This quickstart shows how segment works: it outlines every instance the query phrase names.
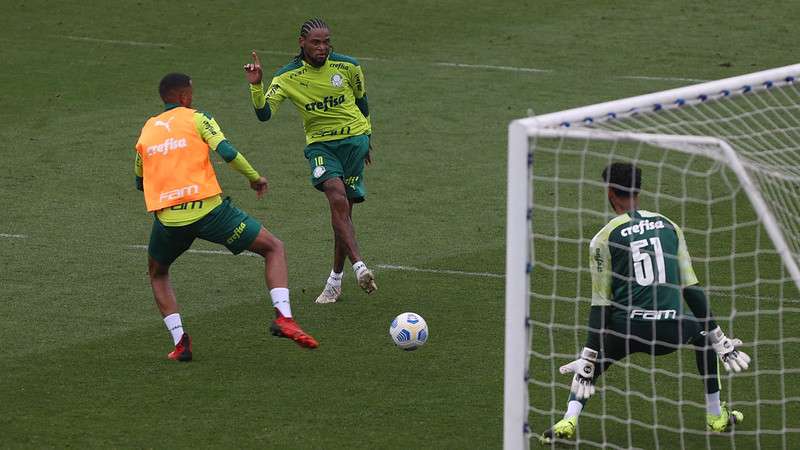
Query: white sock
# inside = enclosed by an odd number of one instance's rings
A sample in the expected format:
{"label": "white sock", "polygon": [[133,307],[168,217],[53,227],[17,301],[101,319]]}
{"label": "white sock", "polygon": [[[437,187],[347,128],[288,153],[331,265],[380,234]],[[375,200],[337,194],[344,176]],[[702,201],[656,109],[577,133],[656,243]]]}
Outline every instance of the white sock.
{"label": "white sock", "polygon": [[352,265],[353,269],[357,277],[361,273],[366,270],[368,270],[366,264],[362,261],[358,261]]}
{"label": "white sock", "polygon": [[574,400],[569,401],[567,410],[564,417],[565,419],[569,417],[575,417],[579,416],[582,411],[583,405],[581,402]]}
{"label": "white sock", "polygon": [[337,287],[341,287],[341,283],[343,278],[343,271],[338,273],[332,270],[327,280],[327,284]]}
{"label": "white sock", "polygon": [[181,318],[179,313],[175,313],[165,316],[163,320],[168,330],[171,334],[175,345],[179,343],[184,333],[182,325]]}
{"label": "white sock", "polygon": [[292,316],[290,304],[289,299],[289,288],[274,288],[269,291],[273,306],[279,311],[281,315],[287,318],[291,318]]}
{"label": "white sock", "polygon": [[718,416],[721,414],[720,395],[720,391],[710,394],[706,394],[706,405],[707,413],[713,415]]}

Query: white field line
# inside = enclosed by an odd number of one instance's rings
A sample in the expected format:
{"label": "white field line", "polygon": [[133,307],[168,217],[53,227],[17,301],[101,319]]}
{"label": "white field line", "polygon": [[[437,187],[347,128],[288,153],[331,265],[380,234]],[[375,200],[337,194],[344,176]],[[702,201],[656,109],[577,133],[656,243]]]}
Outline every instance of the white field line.
{"label": "white field line", "polygon": [[[535,73],[549,73],[554,71],[549,69],[482,64],[472,64],[452,62],[436,62],[428,64],[434,66],[473,69],[481,69]],[[57,37],[77,41],[151,47],[176,47],[176,45],[169,43],[159,43],[123,40],[115,40],[76,36],[62,35]],[[709,80],[688,78],[672,77],[632,76],[617,76],[616,79],[632,79],[656,81],[671,81],[704,82]],[[262,50],[254,50],[259,53],[283,56],[293,56],[297,53],[282,51],[260,49]],[[360,56],[354,56],[357,60],[374,61],[389,61],[391,60],[376,57]]]}
{"label": "white field line", "polygon": [[547,69],[529,68],[521,67],[503,66],[480,64],[470,64],[446,62],[438,62],[431,64],[435,66],[475,69],[484,69],[497,70],[521,72],[530,72],[543,73],[552,72],[552,70]]}
{"label": "white field line", "polygon": [[[235,256],[261,256],[257,254],[249,251],[242,252],[238,255],[234,255],[230,252],[226,250],[200,250],[190,249],[185,252],[187,253],[204,254],[222,255]],[[128,248],[135,249],[142,249],[147,250],[148,246],[146,245],[129,245]]]}
{"label": "white field line", "polygon": [[69,40],[91,42],[111,44],[117,44],[148,47],[175,47],[175,45],[170,43],[159,43],[135,41],[101,39],[88,37],[76,36],[63,35],[61,36],[52,36],[59,38],[64,38]]}
{"label": "white field line", "polygon": [[12,234],[0,233],[0,237],[5,238],[18,238],[23,239],[28,237],[27,235],[17,234]]}
{"label": "white field line", "polygon": [[496,278],[505,278],[504,274],[491,273],[485,272],[470,272],[453,270],[437,269],[426,269],[406,266],[383,264],[377,264],[376,267],[387,270],[391,270],[415,272],[442,274],[468,276]]}
{"label": "white field line", "polygon": [[703,79],[685,78],[675,77],[666,77],[644,76],[619,76],[615,78],[622,79],[644,80],[651,81],[670,81],[693,82],[700,83],[710,81]]}
{"label": "white field line", "polygon": [[[453,275],[472,276],[494,278],[505,278],[503,274],[480,272],[470,272],[453,270],[433,269],[426,269],[406,266],[383,264],[377,264],[375,267],[387,270],[392,270],[416,272]],[[186,253],[222,255],[232,255],[230,252],[221,250],[200,250],[189,249]],[[128,248],[135,249],[147,249],[148,245],[129,245]],[[258,256],[260,255],[247,251],[240,253],[240,256]]]}

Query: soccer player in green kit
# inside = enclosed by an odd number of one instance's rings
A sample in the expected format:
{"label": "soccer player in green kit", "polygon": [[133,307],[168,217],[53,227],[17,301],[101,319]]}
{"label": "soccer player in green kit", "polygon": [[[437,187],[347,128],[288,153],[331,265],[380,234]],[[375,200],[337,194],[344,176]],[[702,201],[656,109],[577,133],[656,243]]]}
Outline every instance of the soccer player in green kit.
{"label": "soccer player in green kit", "polygon": [[333,267],[322,293],[316,299],[316,303],[333,303],[340,297],[345,257],[349,257],[360,288],[370,293],[377,289],[373,274],[362,260],[355,237],[352,215],[353,205],[365,200],[364,165],[371,163],[370,146],[371,126],[363,73],[358,62],[353,58],[332,52],[329,27],[320,19],[310,19],[301,26],[299,41],[300,53],[288,64],[275,73],[266,91],[262,82],[262,67],[258,55],[253,51],[253,62],[244,66],[256,115],[262,121],[268,121],[285,99],[290,99],[303,117],[306,136],[305,158],[309,161],[313,186],[324,193],[329,203],[335,241]]}
{"label": "soccer player in green kit", "polygon": [[[739,349],[742,343],[739,339],[728,339],[715,322],[706,297],[693,270],[684,235],[679,226],[663,215],[639,209],[639,191],[641,187],[641,170],[629,163],[613,163],[602,172],[602,179],[607,185],[608,200],[617,215],[595,235],[590,244],[590,270],[592,277],[592,301],[587,342],[578,359],[559,368],[562,374],[574,373],[566,415],[538,438],[543,444],[551,444],[555,439],[574,440],[578,418],[589,397],[594,394],[596,380],[614,363],[633,353],[641,352],[658,356],[672,353],[681,345],[691,345],[695,350],[697,370],[703,379],[706,395],[706,429],[713,432],[728,431],[732,425],[743,420],[743,414],[720,402],[717,356],[728,371],[738,372],[748,368],[750,357]],[[683,300],[692,312],[684,311]]]}

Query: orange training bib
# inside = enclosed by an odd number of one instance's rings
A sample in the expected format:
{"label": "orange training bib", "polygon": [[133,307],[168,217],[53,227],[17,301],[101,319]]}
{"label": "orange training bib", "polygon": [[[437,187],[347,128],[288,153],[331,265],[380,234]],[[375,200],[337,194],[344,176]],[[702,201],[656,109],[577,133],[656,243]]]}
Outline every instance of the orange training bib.
{"label": "orange training bib", "polygon": [[148,211],[155,211],[175,205],[212,196],[222,192],[209,157],[209,147],[197,131],[194,120],[195,109],[177,107],[150,118],[143,127],[136,149],[142,159],[145,201]]}

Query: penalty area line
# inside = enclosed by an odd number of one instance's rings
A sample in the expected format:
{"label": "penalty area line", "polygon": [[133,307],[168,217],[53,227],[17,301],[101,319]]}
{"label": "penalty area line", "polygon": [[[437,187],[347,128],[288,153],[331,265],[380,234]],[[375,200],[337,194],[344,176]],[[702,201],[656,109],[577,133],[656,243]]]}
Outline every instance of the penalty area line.
{"label": "penalty area line", "polygon": [[14,234],[0,233],[0,237],[5,238],[16,238],[23,239],[28,237],[27,235],[19,234]]}

